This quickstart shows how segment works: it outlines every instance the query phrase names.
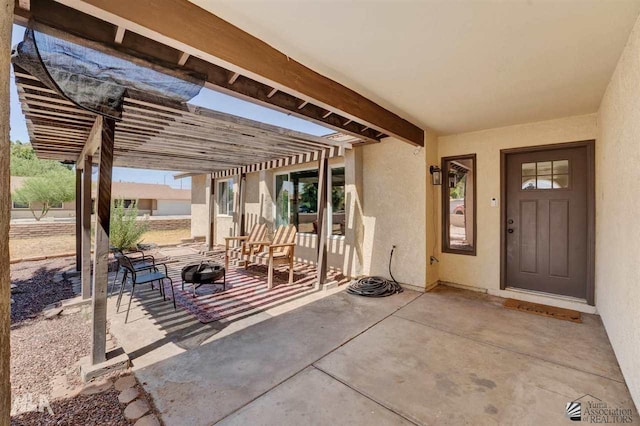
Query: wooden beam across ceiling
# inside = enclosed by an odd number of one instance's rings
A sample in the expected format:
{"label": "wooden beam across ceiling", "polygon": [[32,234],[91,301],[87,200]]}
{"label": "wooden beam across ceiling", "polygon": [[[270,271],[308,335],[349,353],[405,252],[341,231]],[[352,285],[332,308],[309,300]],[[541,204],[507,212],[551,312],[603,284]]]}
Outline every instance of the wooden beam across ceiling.
{"label": "wooden beam across ceiling", "polygon": [[[383,137],[391,135],[418,146],[424,146],[424,133],[422,129],[352,90],[304,66],[253,36],[186,0],[57,0],[31,0],[30,11],[16,7],[16,21],[34,18],[38,21],[78,36],[110,46],[161,64],[169,64],[206,75],[207,87],[307,119],[327,127],[371,141],[378,141]],[[119,28],[125,28],[128,34],[119,44],[114,40]]]}

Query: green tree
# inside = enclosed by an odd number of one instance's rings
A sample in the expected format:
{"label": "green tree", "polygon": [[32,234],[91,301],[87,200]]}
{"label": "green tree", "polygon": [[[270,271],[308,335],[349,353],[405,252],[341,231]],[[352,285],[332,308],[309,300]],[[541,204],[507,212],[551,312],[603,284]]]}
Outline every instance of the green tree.
{"label": "green tree", "polygon": [[75,199],[75,176],[70,170],[65,169],[61,170],[51,170],[37,176],[29,177],[21,188],[17,189],[12,195],[12,200],[19,203],[28,204],[32,214],[37,221],[46,216],[52,206],[60,205],[62,203],[71,201]]}
{"label": "green tree", "polygon": [[305,206],[312,212],[317,209],[318,183],[303,183],[302,188],[300,195],[300,204]]}
{"label": "green tree", "polygon": [[131,203],[129,207],[125,207],[123,198],[115,201],[112,207],[110,226],[110,245],[119,249],[124,250],[134,248],[141,240],[143,235],[148,229],[148,223],[146,219],[142,220],[138,220],[138,208],[136,202]]}
{"label": "green tree", "polygon": [[35,152],[30,144],[26,144],[19,141],[11,142],[11,155],[10,168],[11,176],[18,176],[29,177],[42,175],[51,171],[59,171],[70,170],[70,166],[65,165],[57,161],[51,160],[44,160],[37,158]]}
{"label": "green tree", "polygon": [[25,144],[19,141],[11,142],[10,176],[28,177],[22,188],[17,189],[12,196],[13,201],[29,205],[30,210],[37,221],[46,216],[52,206],[71,201],[75,199],[75,177],[69,166],[64,165],[58,161],[38,159],[31,144]]}

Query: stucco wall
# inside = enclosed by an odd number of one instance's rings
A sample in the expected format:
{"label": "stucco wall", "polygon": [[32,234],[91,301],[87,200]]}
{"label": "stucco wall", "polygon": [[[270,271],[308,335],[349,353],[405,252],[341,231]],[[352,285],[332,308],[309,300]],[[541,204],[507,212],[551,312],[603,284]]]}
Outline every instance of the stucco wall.
{"label": "stucco wall", "polygon": [[636,406],[640,408],[640,309],[640,223],[637,218],[640,207],[638,192],[640,188],[640,174],[637,169],[640,164],[640,19],[636,24],[601,103],[598,116],[599,135],[596,145],[596,305],[601,316]]}
{"label": "stucco wall", "polygon": [[[589,114],[552,120],[441,137],[438,141],[438,152],[440,158],[449,156],[475,153],[477,157],[477,255],[473,256],[444,253],[440,254],[439,275],[441,281],[494,290],[498,295],[500,283],[500,202],[500,149],[542,145],[592,139],[597,137],[596,114]],[[498,198],[498,205],[492,208],[490,202],[492,197]]]}
{"label": "stucco wall", "polygon": [[[440,229],[439,217],[440,202],[439,204],[441,186],[432,184],[432,178],[429,170],[431,166],[440,166],[440,160],[438,154],[438,147],[439,143],[437,135],[432,131],[427,131],[425,135],[426,185],[426,239],[426,274],[427,278],[426,287],[429,288],[438,284],[439,278],[440,240]],[[432,256],[436,259],[431,263]]]}
{"label": "stucco wall", "polygon": [[153,211],[153,215],[157,216],[178,215],[191,215],[191,204],[189,200],[157,200],[156,207]]}
{"label": "stucco wall", "polygon": [[209,187],[208,184],[208,175],[192,176],[191,186],[192,184],[191,197],[191,237],[202,237],[207,235],[208,231],[208,218],[207,191]]}
{"label": "stucco wall", "polygon": [[363,147],[362,174],[364,239],[363,244],[363,272],[367,275],[389,276],[388,270],[389,256],[393,245],[397,246],[393,260],[392,273],[399,282],[421,288],[426,288],[426,182],[427,168],[425,158],[425,151],[393,138],[385,138],[383,142]]}
{"label": "stucco wall", "polygon": [[[269,237],[275,232],[273,194],[275,184],[274,179],[275,174],[317,168],[317,162],[309,163],[246,174],[245,215],[246,232],[248,232],[255,223],[266,223]],[[350,254],[355,252],[351,243],[346,241],[349,237],[330,237],[327,242],[328,256],[328,267],[340,269],[349,274],[358,273],[357,263]],[[295,255],[297,261],[314,264],[317,257],[317,236],[309,234],[298,234]],[[237,214],[231,215],[217,215],[217,199],[216,202],[216,243],[223,245],[225,237],[234,235],[234,230],[238,222]],[[330,167],[338,167],[344,164],[345,160],[341,158],[332,158],[329,163]],[[348,199],[353,199],[350,194],[355,189],[347,183],[345,188]],[[237,178],[234,187],[235,195],[238,195]]]}

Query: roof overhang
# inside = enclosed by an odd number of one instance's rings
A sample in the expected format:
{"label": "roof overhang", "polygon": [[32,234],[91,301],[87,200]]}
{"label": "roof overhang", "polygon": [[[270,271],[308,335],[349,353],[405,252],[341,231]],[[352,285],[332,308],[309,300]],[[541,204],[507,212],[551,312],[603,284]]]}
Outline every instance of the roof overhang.
{"label": "roof overhang", "polygon": [[390,134],[417,146],[424,146],[424,130],[352,90],[304,66],[260,40],[186,0],[138,0],[134,2],[123,0],[32,0],[28,2],[16,2],[15,19],[22,24],[31,19],[91,41],[98,42],[159,64],[169,64],[207,76],[207,87],[307,119],[336,130],[375,143]]}

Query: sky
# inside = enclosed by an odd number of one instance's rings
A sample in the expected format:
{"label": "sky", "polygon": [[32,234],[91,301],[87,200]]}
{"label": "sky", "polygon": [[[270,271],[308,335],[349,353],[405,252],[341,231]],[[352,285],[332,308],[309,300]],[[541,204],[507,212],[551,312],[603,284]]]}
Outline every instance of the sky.
{"label": "sky", "polygon": [[[331,130],[302,119],[226,95],[203,87],[200,93],[188,103],[278,126],[319,136],[330,134]],[[179,171],[161,171],[114,167],[113,174],[113,181],[120,181],[167,184],[177,188],[190,188],[190,179],[174,179],[173,175]],[[18,98],[12,70],[10,93],[11,139],[28,143],[29,139],[25,121]],[[12,45],[15,45],[21,41],[24,34],[24,27],[13,25]]]}

